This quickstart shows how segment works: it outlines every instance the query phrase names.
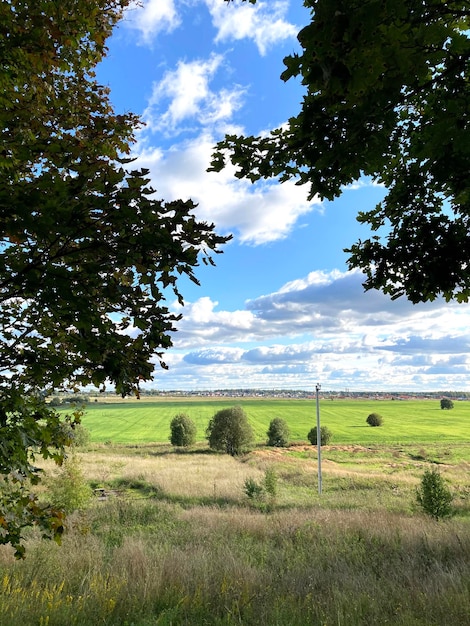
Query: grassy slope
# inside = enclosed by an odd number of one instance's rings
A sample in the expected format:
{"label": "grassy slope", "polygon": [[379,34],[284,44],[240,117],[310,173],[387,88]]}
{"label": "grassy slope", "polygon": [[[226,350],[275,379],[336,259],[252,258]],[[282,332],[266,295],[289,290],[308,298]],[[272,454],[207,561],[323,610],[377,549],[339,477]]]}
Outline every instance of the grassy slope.
{"label": "grassy slope", "polygon": [[[275,417],[283,417],[289,426],[292,440],[306,442],[308,430],[316,424],[316,407],[314,401],[296,400],[269,400],[229,399],[205,401],[184,400],[156,402],[128,402],[120,404],[90,404],[82,421],[90,431],[94,442],[133,443],[168,442],[170,421],[177,413],[186,412],[196,424],[198,429],[198,440],[203,441],[207,424],[217,410],[238,404],[243,406],[255,431],[257,442],[264,442],[269,422]],[[455,402],[452,411],[441,410],[438,401],[415,400],[403,401],[322,400],[320,404],[321,423],[333,430],[335,444],[417,443],[448,442],[470,442],[470,402]],[[384,425],[379,428],[370,428],[366,423],[366,416],[372,412],[379,412],[384,418]]]}
{"label": "grassy slope", "polygon": [[[16,563],[7,547],[0,545],[0,624],[7,626],[158,626],[385,626],[469,626],[470,524],[468,463],[454,458],[455,445],[333,446],[325,450],[323,495],[317,494],[315,453],[311,446],[278,450],[259,447],[240,459],[210,452],[203,446],[176,452],[169,444],[95,446],[78,454],[86,480],[111,492],[105,501],[93,500],[88,510],[71,516],[62,546],[40,541],[38,532],[29,536],[26,560]],[[424,468],[433,460],[438,461],[445,479],[451,482],[457,514],[454,519],[438,522],[424,517],[416,506],[415,489]],[[277,496],[272,502],[248,500],[242,487],[248,477],[262,482],[266,469],[274,469],[278,478]]]}

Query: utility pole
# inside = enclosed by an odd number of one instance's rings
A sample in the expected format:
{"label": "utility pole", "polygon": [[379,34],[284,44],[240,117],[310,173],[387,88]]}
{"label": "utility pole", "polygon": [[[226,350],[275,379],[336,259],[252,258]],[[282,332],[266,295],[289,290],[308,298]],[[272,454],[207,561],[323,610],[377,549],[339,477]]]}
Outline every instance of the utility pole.
{"label": "utility pole", "polygon": [[321,433],[320,420],[319,397],[319,392],[321,385],[317,383],[316,386],[316,407],[317,429],[317,445],[318,467],[318,493],[321,494],[322,492],[322,479],[321,456]]}

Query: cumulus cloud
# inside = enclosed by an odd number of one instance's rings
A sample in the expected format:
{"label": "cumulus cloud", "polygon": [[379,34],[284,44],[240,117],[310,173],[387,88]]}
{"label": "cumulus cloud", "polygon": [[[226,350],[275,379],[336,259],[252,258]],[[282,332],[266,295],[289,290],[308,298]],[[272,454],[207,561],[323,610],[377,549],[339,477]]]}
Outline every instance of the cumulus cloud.
{"label": "cumulus cloud", "polygon": [[464,353],[468,353],[470,349],[470,336],[467,334],[456,336],[443,336],[434,338],[427,336],[425,331],[424,336],[414,336],[392,339],[390,344],[382,347],[380,349],[398,352],[401,354],[414,354],[418,353],[421,355],[442,353],[447,354]]}
{"label": "cumulus cloud", "polygon": [[[228,166],[219,174],[208,172],[215,144],[227,133],[242,133],[243,129],[234,125],[234,115],[243,106],[248,87],[219,80],[230,73],[230,67],[223,54],[212,53],[208,58],[178,61],[176,67],[169,69],[153,84],[152,93],[142,116],[147,126],[139,132],[134,154],[137,158],[135,166],[149,168],[153,185],[160,197],[170,200],[176,198],[191,199],[198,204],[197,218],[215,223],[219,232],[234,234],[240,243],[254,246],[266,244],[288,237],[297,226],[301,217],[314,210],[322,210],[322,204],[318,199],[308,202],[306,189],[291,180],[281,185],[275,180],[261,181],[253,185],[249,181],[236,179],[235,168]],[[214,4],[209,3],[214,15],[246,15],[250,14],[262,33],[261,25],[276,20],[285,8],[283,3],[252,5],[227,6],[219,0]],[[162,136],[168,144],[164,151],[161,147]]]}
{"label": "cumulus cloud", "polygon": [[240,348],[220,347],[212,347],[214,348],[203,349],[196,351],[190,352],[185,355],[183,360],[187,363],[203,365],[227,363],[234,363],[239,361],[244,351]]}
{"label": "cumulus cloud", "polygon": [[184,308],[175,303],[174,307],[176,312],[185,314],[178,326],[178,330],[173,339],[175,347],[179,349],[185,349],[216,344],[220,342],[226,345],[238,341],[242,338],[245,342],[251,337],[255,337],[255,325],[256,321],[253,315],[248,311],[241,310],[237,311],[216,311],[217,303],[207,297],[203,297],[193,303],[186,303]]}
{"label": "cumulus cloud", "polygon": [[[470,314],[469,307],[442,302],[415,306],[398,303],[375,293],[371,302],[365,306],[360,274],[335,271],[312,273],[305,277],[285,284],[276,292],[248,302],[246,310],[218,311],[218,303],[206,297],[174,310],[185,313],[175,337],[175,349],[168,376],[176,376],[180,383],[197,380],[200,387],[271,387],[311,388],[320,380],[324,388],[387,389],[461,388],[467,384],[465,379],[469,361],[470,336],[467,331]],[[275,319],[265,315],[277,306]],[[375,320],[381,319],[382,323],[371,322],[370,309]],[[449,320],[455,332],[449,336]]]}
{"label": "cumulus cloud", "polygon": [[267,2],[259,1],[254,5],[247,2],[230,5],[219,0],[205,0],[217,32],[216,42],[249,39],[253,41],[257,47],[260,54],[265,55],[268,50],[276,44],[287,39],[295,38],[299,29],[288,21],[286,17],[289,4],[287,1],[275,1]]}
{"label": "cumulus cloud", "polygon": [[340,319],[342,325],[351,324],[365,326],[383,325],[385,322],[400,319],[405,315],[421,314],[425,311],[430,311],[443,305],[438,302],[426,304],[416,307],[405,299],[393,301],[382,293],[374,290],[364,292],[362,285],[365,279],[364,275],[359,271],[342,272],[335,270],[330,272],[318,271],[311,272],[304,278],[292,281],[281,287],[277,292],[247,301],[248,310],[256,311],[257,316],[264,319],[283,318],[286,310],[300,317],[315,314],[323,323],[326,319],[336,328]]}
{"label": "cumulus cloud", "polygon": [[[247,301],[245,310],[219,311],[217,302],[205,297],[176,310],[185,314],[175,338],[175,345],[181,347],[204,342],[218,342],[224,345],[235,342],[272,341],[278,337],[291,338],[290,345],[284,341],[275,345],[256,347],[245,353],[242,358],[249,361],[283,360],[309,358],[314,354],[333,352],[337,354],[355,353],[362,354],[375,353],[379,356],[387,353],[406,354],[466,353],[470,347],[470,337],[466,331],[469,307],[459,308],[443,302],[414,306],[406,302],[392,301],[382,294],[363,292],[361,274],[357,272],[334,272],[329,273],[315,272],[302,279],[288,283],[274,293]],[[455,329],[453,336],[448,335],[450,318]]]}
{"label": "cumulus cloud", "polygon": [[321,207],[320,201],[307,202],[305,189],[289,181],[281,185],[276,182],[269,182],[253,186],[248,181],[236,179],[229,167],[219,174],[209,173],[205,170],[209,166],[215,140],[209,132],[195,138],[176,144],[164,153],[158,148],[147,148],[141,144],[139,156],[136,165],[150,170],[154,187],[157,188],[159,196],[169,199],[180,198],[190,198],[198,204],[197,213],[198,218],[215,223],[219,232],[233,232],[240,243],[250,245],[261,245],[285,238],[297,226],[300,217]]}
{"label": "cumulus cloud", "polygon": [[136,30],[140,33],[142,43],[150,44],[155,36],[160,32],[170,32],[179,26],[180,20],[176,9],[174,0],[142,0],[139,2],[133,2],[127,10],[125,16],[125,23],[127,27]]}
{"label": "cumulus cloud", "polygon": [[147,132],[163,132],[167,135],[179,134],[192,128],[213,127],[231,118],[236,110],[240,108],[244,91],[242,87],[233,84],[230,89],[223,88],[213,91],[210,86],[215,75],[223,64],[223,56],[218,54],[211,54],[208,59],[187,61],[180,60],[175,70],[168,70],[158,82],[154,83],[152,93],[146,109],[143,114],[143,118],[147,125]]}
{"label": "cumulus cloud", "polygon": [[[209,12],[214,29],[214,43],[247,40],[254,41],[260,55],[264,55],[274,46],[289,39],[295,39],[299,28],[288,21],[287,16],[289,5],[288,0],[281,0],[270,2],[258,1],[255,6],[247,2],[229,4],[220,0],[195,0],[193,4],[204,4]],[[187,0],[136,0],[126,11],[125,24],[130,28],[139,32],[142,44],[151,45],[156,35],[162,32],[171,32],[181,25],[181,12],[187,4]]]}

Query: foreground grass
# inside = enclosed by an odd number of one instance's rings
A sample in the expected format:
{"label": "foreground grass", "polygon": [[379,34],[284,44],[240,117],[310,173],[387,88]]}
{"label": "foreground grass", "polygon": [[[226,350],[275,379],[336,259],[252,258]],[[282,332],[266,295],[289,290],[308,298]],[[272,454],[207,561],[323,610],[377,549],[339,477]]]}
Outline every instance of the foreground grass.
{"label": "foreground grass", "polygon": [[[72,515],[61,547],[31,535],[25,562],[15,562],[8,547],[0,551],[0,582],[2,589],[0,624],[11,626],[58,626],[69,625],[144,626],[165,625],[342,626],[394,624],[404,626],[452,626],[470,623],[470,542],[468,444],[455,449],[435,444],[425,449],[414,446],[333,446],[323,449],[324,494],[317,494],[315,453],[310,445],[283,450],[260,448],[240,459],[209,453],[203,446],[181,454],[166,445],[128,446],[98,446],[80,455],[83,472],[92,486],[105,488],[109,496],[103,501],[94,500],[88,510]],[[431,461],[439,463],[444,477],[450,481],[455,495],[456,517],[439,524],[423,516],[415,507],[415,490],[423,470]],[[274,469],[278,478],[277,498],[252,501],[243,492],[244,481],[249,477],[261,482],[267,469]]]}

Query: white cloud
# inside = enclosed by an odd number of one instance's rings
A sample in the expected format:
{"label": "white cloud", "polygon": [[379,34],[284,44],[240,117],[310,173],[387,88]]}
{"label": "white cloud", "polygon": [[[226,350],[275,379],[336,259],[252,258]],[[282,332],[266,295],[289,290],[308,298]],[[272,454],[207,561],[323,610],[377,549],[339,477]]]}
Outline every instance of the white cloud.
{"label": "white cloud", "polygon": [[254,185],[245,180],[240,180],[234,177],[231,168],[227,168],[218,174],[206,172],[210,162],[215,140],[213,136],[208,133],[175,145],[165,153],[158,149],[146,148],[141,144],[141,150],[136,166],[150,168],[153,186],[158,190],[159,196],[168,199],[181,198],[185,199],[190,198],[198,204],[197,213],[198,218],[215,223],[219,232],[234,232],[241,243],[256,245],[264,244],[284,238],[292,231],[301,216],[321,206],[320,201],[307,202],[305,189],[290,182],[280,184],[275,181]]}
{"label": "white cloud", "polygon": [[161,32],[170,32],[179,26],[181,20],[177,13],[174,0],[140,0],[131,4],[126,12],[124,22],[127,27],[139,31],[142,39],[142,43],[150,44],[155,36]]}
{"label": "white cloud", "polygon": [[258,2],[254,5],[247,2],[229,4],[220,0],[204,0],[212,17],[213,23],[217,31],[216,42],[246,39],[251,39],[257,47],[260,54],[265,55],[269,49],[277,43],[291,38],[295,38],[299,29],[286,19],[289,3],[285,1]]}
{"label": "white cloud", "polygon": [[[398,390],[453,389],[466,388],[470,342],[470,306],[435,302],[430,305],[412,305],[406,302],[393,301],[379,293],[363,293],[360,273],[335,271],[329,272],[313,272],[306,277],[284,284],[278,291],[247,303],[248,310],[228,311],[218,310],[218,303],[206,297],[177,310],[185,315],[175,336],[175,349],[169,353],[170,372],[158,376],[159,382],[171,377],[173,388],[270,387],[312,388],[320,380],[324,389],[391,389]],[[261,308],[254,307],[253,303],[262,304]]]}
{"label": "white cloud", "polygon": [[180,60],[175,70],[167,71],[161,80],[153,85],[153,91],[147,107],[143,114],[143,118],[147,125],[146,132],[162,132],[167,135],[178,134],[188,130],[187,125],[198,128],[215,126],[230,119],[235,111],[240,108],[244,89],[233,85],[231,89],[221,88],[215,91],[210,89],[210,84],[223,62],[223,55],[212,54],[208,59],[185,62]]}
{"label": "white cloud", "polygon": [[191,363],[200,365],[204,365],[228,363],[234,363],[240,360],[243,353],[242,348],[220,347],[215,347],[207,349],[203,349],[193,352],[191,352],[185,355],[183,360],[187,363]]}

